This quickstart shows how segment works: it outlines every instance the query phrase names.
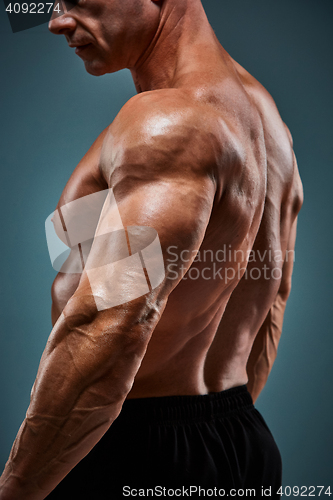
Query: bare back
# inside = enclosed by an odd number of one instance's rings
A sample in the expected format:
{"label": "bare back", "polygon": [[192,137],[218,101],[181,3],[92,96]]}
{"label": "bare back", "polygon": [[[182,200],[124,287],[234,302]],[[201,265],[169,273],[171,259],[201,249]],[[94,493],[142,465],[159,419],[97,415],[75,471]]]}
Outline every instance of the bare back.
{"label": "bare back", "polygon": [[[125,399],[213,393],[246,384],[254,401],[263,387],[276,356],[291,280],[297,215],[302,203],[302,189],[290,136],[269,93],[224,51],[209,24],[200,0],[169,0],[136,2],[117,0],[87,0],[50,19],[50,31],[65,36],[91,75],[101,75],[129,67],[138,93],[125,104],[109,127],[97,139],[70,177],[52,219],[58,236],[72,248],[52,287],[52,330],[43,353],[28,408],[0,481],[0,498],[31,498],[42,500],[91,451],[120,413]],[[152,233],[152,227],[160,242],[158,260],[149,249],[149,264],[160,269],[158,280],[151,280],[147,260],[143,259],[142,234]],[[70,202],[106,190],[108,195],[100,194],[75,203]],[[136,226],[134,248],[128,228]],[[90,200],[102,200],[95,212]]]}
{"label": "bare back", "polygon": [[[195,260],[183,278],[169,296],[167,305],[150,341],[144,358],[135,379],[129,398],[214,392],[247,383],[247,364],[256,335],[276,298],[281,283],[282,269],[293,223],[298,210],[301,188],[290,136],[280,117],[272,98],[262,86],[222,50],[219,71],[207,82],[203,73],[198,84],[189,84],[191,79],[180,82],[178,89],[163,90],[153,97],[157,102],[170,99],[176,106],[192,106],[196,115],[212,133],[217,162],[211,169],[223,172],[223,181],[218,185],[211,215],[204,239]],[[75,170],[59,202],[60,206],[74,199],[108,187],[103,162],[103,149],[108,141],[110,132],[106,129]],[[65,275],[60,273],[53,284],[53,321],[55,321],[78,285],[80,275]],[[175,250],[170,246],[165,256],[165,264],[172,273]],[[183,253],[184,264],[194,257]],[[198,139],[199,147],[204,148],[205,144]]]}

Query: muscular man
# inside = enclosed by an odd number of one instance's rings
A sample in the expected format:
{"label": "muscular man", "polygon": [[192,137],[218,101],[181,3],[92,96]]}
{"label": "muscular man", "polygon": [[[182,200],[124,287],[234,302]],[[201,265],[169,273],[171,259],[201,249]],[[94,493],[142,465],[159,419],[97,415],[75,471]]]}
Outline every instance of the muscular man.
{"label": "muscular man", "polygon": [[[130,68],[138,93],[120,111],[115,120],[97,139],[72,174],[59,201],[59,210],[70,202],[107,189],[112,190],[123,227],[150,227],[157,231],[164,258],[165,274],[162,282],[143,296],[109,307],[109,295],[116,286],[124,296],[137,286],[138,274],[129,267],[117,278],[100,266],[92,281],[86,268],[82,274],[59,273],[52,288],[52,316],[54,325],[40,364],[27,415],[21,427],[0,482],[0,500],[79,499],[121,498],[130,488],[190,486],[229,488],[254,487],[259,498],[261,487],[272,487],[273,498],[282,478],[279,451],[261,415],[254,408],[246,384],[255,400],[264,385],[276,355],[286,301],[290,291],[297,215],[302,202],[302,189],[289,131],[284,124],[269,93],[221,47],[208,22],[200,0],[79,0],[50,21],[50,31],[64,36],[93,76]],[[88,258],[96,262],[109,257],[121,243],[116,237],[111,240],[95,238]],[[107,202],[103,208],[102,224],[111,224],[114,214]]]}

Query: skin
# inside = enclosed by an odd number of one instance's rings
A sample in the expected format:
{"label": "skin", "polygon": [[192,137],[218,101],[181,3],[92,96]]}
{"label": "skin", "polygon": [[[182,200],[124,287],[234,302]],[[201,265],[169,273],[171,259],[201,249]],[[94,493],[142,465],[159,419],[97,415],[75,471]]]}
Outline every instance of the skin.
{"label": "skin", "polygon": [[[290,133],[284,124],[270,95],[251,75],[230,57],[216,39],[199,0],[81,0],[76,6],[51,19],[50,31],[64,36],[71,47],[82,46],[77,52],[89,73],[99,75],[125,68],[130,68],[138,93],[121,110],[115,120],[97,139],[72,174],[60,198],[58,207],[89,194],[112,187],[124,226],[151,226],[159,234],[167,275],[159,286],[142,297],[112,308],[97,310],[92,288],[98,289],[98,300],[107,300],[109,283],[102,272],[92,286],[86,274],[58,274],[52,288],[52,318],[54,326],[42,357],[26,417],[20,429],[0,482],[0,500],[42,500],[100,439],[118,415],[125,399],[155,396],[205,394],[247,384],[255,400],[265,383],[275,358],[287,299],[290,292],[293,260],[290,254],[295,245],[296,222],[303,195]],[[93,259],[112,250],[96,241],[91,251]],[[220,259],[223,247],[238,252],[225,262]],[[246,274],[245,270],[251,249],[257,261],[249,261]]]}

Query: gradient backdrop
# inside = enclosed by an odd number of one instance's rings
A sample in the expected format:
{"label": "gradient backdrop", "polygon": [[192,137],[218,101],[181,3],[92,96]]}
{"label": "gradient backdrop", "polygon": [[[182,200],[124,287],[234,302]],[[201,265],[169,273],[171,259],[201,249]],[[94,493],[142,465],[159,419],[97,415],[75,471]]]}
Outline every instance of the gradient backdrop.
{"label": "gradient backdrop", "polygon": [[[333,0],[203,0],[207,14],[223,46],[268,89],[276,101],[283,119],[291,129],[305,191],[305,203],[300,216],[293,290],[286,313],[284,329],[277,359],[266,387],[256,405],[267,421],[281,450],[284,466],[284,485],[331,485],[333,493],[332,368],[333,342],[332,315],[332,268],[333,146],[332,91],[333,69]],[[0,3],[1,112],[0,157],[1,179],[1,316],[0,367],[1,373],[0,466],[4,465],[12,443],[26,410],[39,359],[50,331],[50,287],[55,275],[49,261],[44,232],[44,220],[54,209],[63,187],[75,166],[97,136],[114,118],[118,110],[136,92],[128,71],[96,78],[86,73],[82,62],[67,45],[64,38],[49,34],[45,24],[13,35],[2,3]]]}

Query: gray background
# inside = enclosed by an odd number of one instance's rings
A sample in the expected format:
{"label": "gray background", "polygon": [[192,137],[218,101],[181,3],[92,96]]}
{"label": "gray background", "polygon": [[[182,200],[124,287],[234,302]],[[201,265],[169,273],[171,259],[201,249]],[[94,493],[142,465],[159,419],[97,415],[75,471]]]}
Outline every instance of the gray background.
{"label": "gray background", "polygon": [[[300,215],[293,290],[287,309],[278,358],[257,405],[268,423],[280,448],[284,464],[284,485],[333,485],[332,394],[332,357],[333,351],[332,310],[331,225],[332,205],[332,154],[333,2],[329,0],[204,0],[204,7],[222,45],[269,90],[275,99],[284,120],[291,129],[305,191],[305,204]],[[135,92],[128,70],[98,78],[86,74],[82,62],[67,45],[65,39],[49,34],[45,25],[12,35],[4,7],[0,2],[1,82],[1,138],[0,156],[1,178],[1,353],[0,465],[4,465],[13,439],[24,416],[40,356],[50,331],[50,287],[55,275],[49,261],[44,232],[44,220],[51,213],[72,170],[97,136],[113,119],[120,108]]]}

